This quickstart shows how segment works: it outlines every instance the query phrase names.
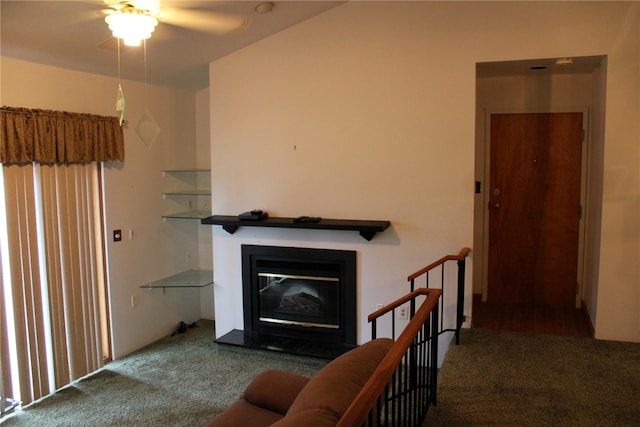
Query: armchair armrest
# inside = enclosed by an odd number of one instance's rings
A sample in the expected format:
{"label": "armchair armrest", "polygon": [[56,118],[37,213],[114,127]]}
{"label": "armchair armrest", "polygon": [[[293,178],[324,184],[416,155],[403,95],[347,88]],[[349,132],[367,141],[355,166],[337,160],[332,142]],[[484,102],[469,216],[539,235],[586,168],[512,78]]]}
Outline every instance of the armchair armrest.
{"label": "armchair armrest", "polygon": [[252,380],[245,390],[242,396],[246,401],[254,405],[285,415],[293,402],[299,393],[309,380],[309,378],[288,372],[275,370],[266,370],[261,373]]}

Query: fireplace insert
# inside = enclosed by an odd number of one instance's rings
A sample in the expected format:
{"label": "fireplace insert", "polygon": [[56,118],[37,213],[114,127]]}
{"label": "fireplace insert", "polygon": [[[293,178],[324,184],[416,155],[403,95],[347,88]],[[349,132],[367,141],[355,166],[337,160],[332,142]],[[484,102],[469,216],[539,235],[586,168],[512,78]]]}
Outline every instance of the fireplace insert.
{"label": "fireplace insert", "polygon": [[356,344],[356,251],[250,245],[242,245],[242,265],[244,334],[271,336],[278,339],[287,338],[323,343],[346,344]]}
{"label": "fireplace insert", "polygon": [[334,277],[324,277],[262,273],[258,273],[258,321],[283,325],[296,325],[300,326],[338,329],[340,324],[339,307],[339,279]]}

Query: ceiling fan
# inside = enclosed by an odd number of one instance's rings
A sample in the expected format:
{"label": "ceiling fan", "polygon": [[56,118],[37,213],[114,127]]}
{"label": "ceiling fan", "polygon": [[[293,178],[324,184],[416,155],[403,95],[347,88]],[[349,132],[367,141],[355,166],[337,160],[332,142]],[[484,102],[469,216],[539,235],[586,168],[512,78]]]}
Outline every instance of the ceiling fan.
{"label": "ceiling fan", "polygon": [[108,7],[101,12],[106,15],[105,20],[115,37],[124,40],[125,45],[134,46],[139,46],[142,40],[149,39],[159,22],[177,26],[185,27],[192,30],[216,34],[225,34],[243,30],[248,27],[250,19],[244,16],[173,6],[179,4],[183,5],[190,2],[164,0],[161,5],[160,0],[103,0]]}

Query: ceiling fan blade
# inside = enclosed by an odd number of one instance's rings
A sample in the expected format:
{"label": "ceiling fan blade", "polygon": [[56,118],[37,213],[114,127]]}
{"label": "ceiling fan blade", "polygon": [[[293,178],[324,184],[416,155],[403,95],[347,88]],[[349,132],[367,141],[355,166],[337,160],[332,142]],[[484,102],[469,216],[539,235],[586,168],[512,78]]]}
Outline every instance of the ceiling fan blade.
{"label": "ceiling fan blade", "polygon": [[250,19],[242,16],[196,10],[192,10],[176,8],[163,8],[159,17],[160,21],[198,31],[216,34],[225,34],[238,31],[242,31],[248,27]]}
{"label": "ceiling fan blade", "polygon": [[156,13],[160,8],[160,0],[103,0],[103,3],[109,8],[116,10],[122,9],[128,7],[135,7],[135,8],[148,11],[152,13]]}

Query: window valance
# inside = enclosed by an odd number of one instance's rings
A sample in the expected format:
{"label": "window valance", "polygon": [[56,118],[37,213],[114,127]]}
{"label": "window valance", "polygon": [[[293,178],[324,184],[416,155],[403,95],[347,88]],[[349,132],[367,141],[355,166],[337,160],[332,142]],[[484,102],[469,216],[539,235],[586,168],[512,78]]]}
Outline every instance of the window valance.
{"label": "window valance", "polygon": [[107,161],[124,161],[124,134],[117,118],[89,114],[9,107],[2,107],[0,121],[0,163],[5,165],[24,164],[35,162],[42,164],[65,164]]}

